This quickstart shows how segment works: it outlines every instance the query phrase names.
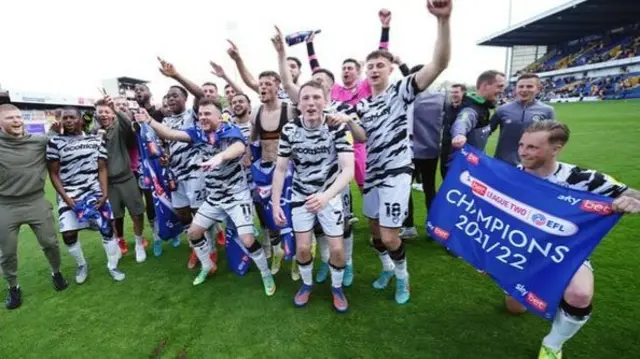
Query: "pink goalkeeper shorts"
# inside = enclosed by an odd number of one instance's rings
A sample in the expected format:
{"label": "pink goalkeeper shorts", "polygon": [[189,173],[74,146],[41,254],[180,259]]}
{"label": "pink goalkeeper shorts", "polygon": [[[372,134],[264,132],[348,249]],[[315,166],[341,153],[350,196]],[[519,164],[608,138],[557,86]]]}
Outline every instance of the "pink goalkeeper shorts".
{"label": "pink goalkeeper shorts", "polygon": [[359,187],[363,187],[364,183],[366,168],[366,143],[354,143],[353,148],[354,152],[355,164],[355,181]]}

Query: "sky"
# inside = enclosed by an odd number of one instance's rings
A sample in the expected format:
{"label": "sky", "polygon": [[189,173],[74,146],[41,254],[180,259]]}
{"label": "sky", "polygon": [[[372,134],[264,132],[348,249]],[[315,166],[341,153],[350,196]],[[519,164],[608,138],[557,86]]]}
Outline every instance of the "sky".
{"label": "sky", "polygon": [[[342,60],[349,57],[364,59],[369,52],[377,48],[380,36],[379,9],[386,8],[392,12],[389,50],[403,59],[410,66],[428,62],[431,58],[436,35],[436,20],[426,9],[426,0],[258,0],[206,1],[189,0],[173,1],[111,0],[104,2],[69,0],[22,0],[3,3],[0,24],[3,36],[3,52],[0,58],[0,86],[11,91],[25,91],[99,98],[98,88],[104,79],[127,76],[148,80],[157,101],[174,81],[161,75],[158,70],[157,55],[176,65],[178,71],[199,84],[214,80],[221,90],[225,82],[210,73],[209,60],[219,62],[233,79],[240,83],[234,64],[226,54],[227,38],[233,38],[253,75],[268,69],[277,69],[277,55],[269,39],[274,33],[273,25],[278,25],[284,34],[304,30],[321,29],[314,42],[320,64],[339,74]],[[478,41],[506,28],[509,20],[508,0],[454,0],[454,11],[452,18],[452,55],[449,68],[436,80],[473,83],[480,72],[489,69],[504,70],[506,49],[477,46]],[[512,25],[562,4],[567,0],[512,0]],[[299,57],[303,62],[301,80],[309,79],[310,73],[304,43],[287,48],[287,54]]]}

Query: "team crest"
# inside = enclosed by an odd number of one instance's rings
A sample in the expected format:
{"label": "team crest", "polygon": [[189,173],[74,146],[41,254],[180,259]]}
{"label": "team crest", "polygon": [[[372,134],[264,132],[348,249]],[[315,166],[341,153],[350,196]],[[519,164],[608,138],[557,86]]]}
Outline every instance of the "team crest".
{"label": "team crest", "polygon": [[532,118],[533,123],[534,122],[538,122],[544,119],[543,118],[541,115],[536,115],[532,116]]}

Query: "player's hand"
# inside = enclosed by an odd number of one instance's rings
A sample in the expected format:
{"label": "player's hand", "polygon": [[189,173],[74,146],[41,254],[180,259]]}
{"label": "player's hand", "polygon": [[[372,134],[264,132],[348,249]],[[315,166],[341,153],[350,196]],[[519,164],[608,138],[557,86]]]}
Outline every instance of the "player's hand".
{"label": "player's hand", "polygon": [[466,144],[467,140],[466,136],[462,135],[456,135],[452,140],[452,145],[453,147],[458,149],[463,147]]}
{"label": "player's hand", "polygon": [[109,196],[103,195],[98,200],[95,205],[95,208],[99,210],[101,208],[104,206]]}
{"label": "player's hand", "polygon": [[50,127],[50,130],[54,132],[59,134],[63,134],[63,129],[60,121],[56,119],[56,120],[53,121]]}
{"label": "player's hand", "polygon": [[439,18],[443,19],[447,19],[450,17],[452,10],[452,0],[427,0],[427,7],[430,13]]}
{"label": "player's hand", "polygon": [[216,76],[220,78],[225,78],[226,76],[226,74],[223,68],[218,64],[212,61],[210,61],[210,65],[212,68],[212,69],[211,73]]}
{"label": "player's hand", "polygon": [[629,214],[636,214],[640,213],[640,201],[634,198],[628,196],[624,196],[619,197],[614,200],[612,204],[612,208],[615,212]]}
{"label": "player's hand", "polygon": [[328,199],[325,193],[322,192],[311,195],[306,198],[305,206],[307,210],[313,213],[318,213],[324,208],[328,201]]}
{"label": "player's hand", "polygon": [[383,8],[378,13],[381,24],[383,28],[390,28],[391,14],[390,10]]}
{"label": "player's hand", "polygon": [[159,158],[159,161],[162,167],[167,167],[169,163],[168,157],[167,156],[163,156]]}
{"label": "player's hand", "polygon": [[403,63],[400,57],[396,55],[394,55],[393,62],[395,64],[399,66]]}
{"label": "player's hand", "polygon": [[170,63],[159,57],[157,57],[158,61],[159,61],[161,66],[160,66],[159,70],[164,76],[172,78],[176,77],[179,74],[173,64]]}
{"label": "player's hand", "polygon": [[113,100],[110,95],[105,95],[103,99],[104,103],[109,107],[115,111],[115,105]]}
{"label": "player's hand", "polygon": [[276,225],[280,227],[284,227],[287,223],[287,219],[285,215],[283,210],[279,204],[275,205],[274,204],[272,208],[273,212],[273,219]]}
{"label": "player's hand", "polygon": [[96,132],[97,136],[102,137],[105,135],[106,135],[106,130],[102,129],[98,129]]}
{"label": "player's hand", "polygon": [[248,168],[251,167],[252,163],[251,159],[251,155],[246,153],[245,154],[242,159],[242,163],[244,168]]}
{"label": "player's hand", "polygon": [[68,197],[69,198],[65,199],[65,203],[73,210],[75,210],[76,205],[77,205],[76,201],[72,198]]}
{"label": "player's hand", "polygon": [[337,113],[335,114],[328,114],[326,117],[326,121],[328,125],[334,126],[338,126],[342,124],[348,124],[351,119],[353,119],[349,116],[341,113]]}
{"label": "player's hand", "polygon": [[312,31],[310,35],[307,37],[305,41],[308,43],[313,43],[316,34],[315,31]]}
{"label": "player's hand", "polygon": [[221,155],[222,154],[217,154],[210,159],[204,162],[200,163],[200,165],[198,165],[204,169],[212,170],[216,168],[222,164],[223,163],[223,159]]}
{"label": "player's hand", "polygon": [[227,40],[230,46],[227,51],[228,55],[235,61],[237,62],[241,60],[241,59],[238,47],[237,46],[233,41],[229,40]]}
{"label": "player's hand", "polygon": [[151,118],[149,114],[146,109],[142,108],[141,108],[136,112],[135,112],[133,117],[135,121],[135,122],[142,123],[147,123],[147,124],[151,122]]}
{"label": "player's hand", "polygon": [[282,34],[280,30],[277,26],[274,26],[276,31],[276,35],[274,35],[271,39],[271,41],[274,47],[278,54],[282,54],[286,51],[285,50],[284,42]]}

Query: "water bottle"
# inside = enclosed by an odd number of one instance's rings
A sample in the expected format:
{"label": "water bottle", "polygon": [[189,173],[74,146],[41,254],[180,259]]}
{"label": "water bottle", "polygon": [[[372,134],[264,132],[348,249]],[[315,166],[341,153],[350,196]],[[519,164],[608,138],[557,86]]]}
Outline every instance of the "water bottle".
{"label": "water bottle", "polygon": [[312,33],[318,34],[322,31],[320,30],[317,30],[313,31],[305,31],[297,32],[290,34],[285,37],[286,42],[288,46],[292,46],[305,41]]}

